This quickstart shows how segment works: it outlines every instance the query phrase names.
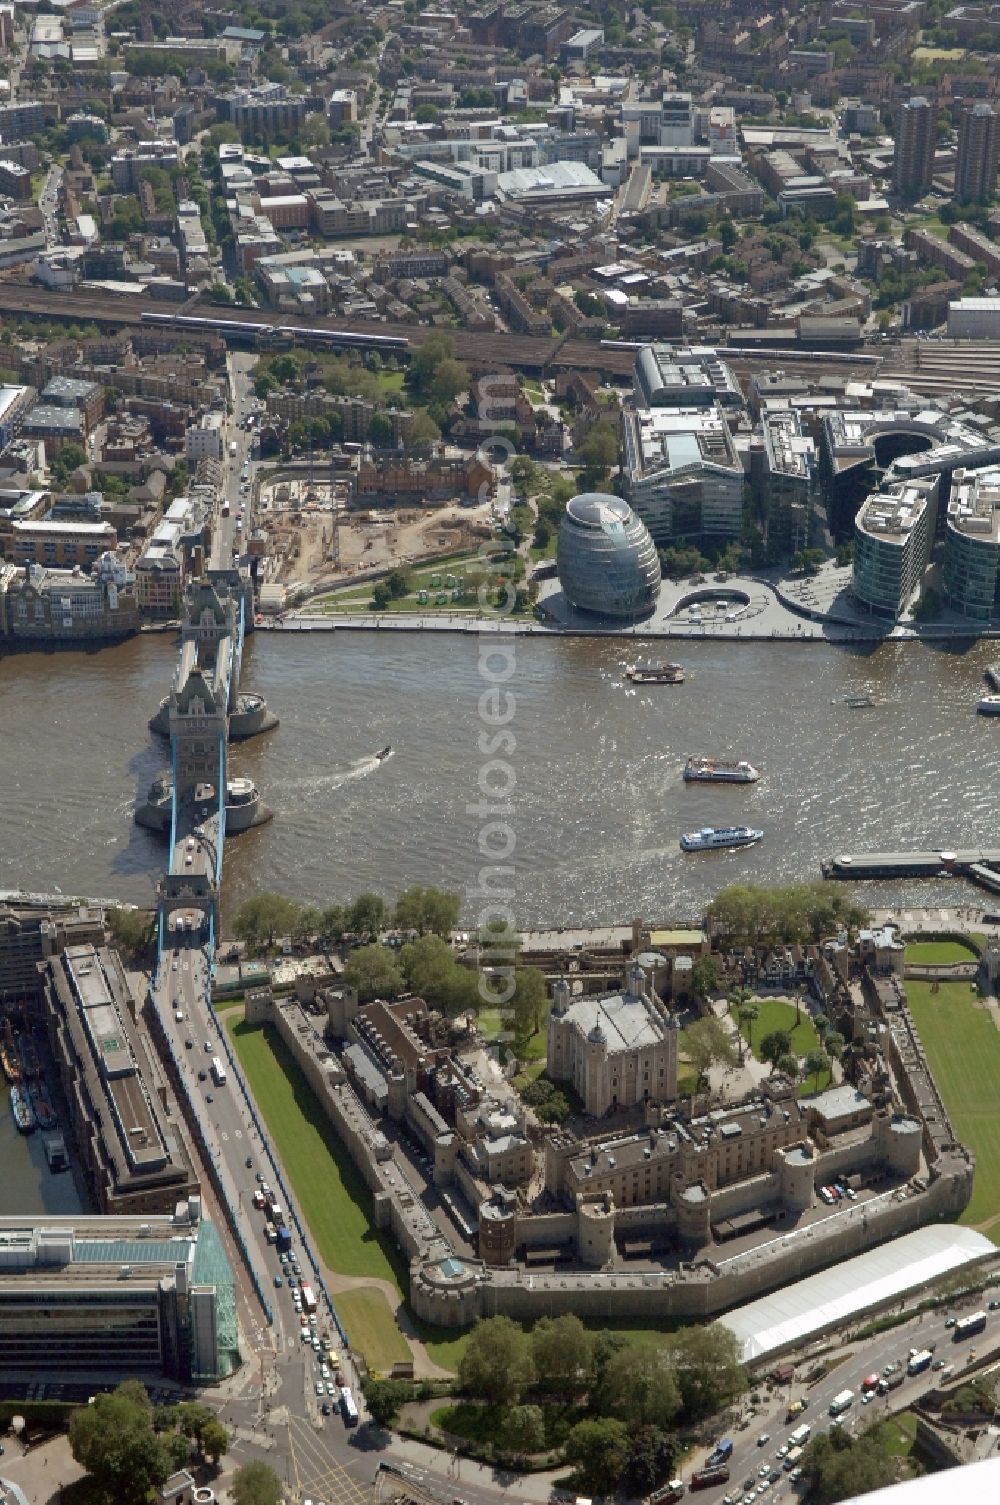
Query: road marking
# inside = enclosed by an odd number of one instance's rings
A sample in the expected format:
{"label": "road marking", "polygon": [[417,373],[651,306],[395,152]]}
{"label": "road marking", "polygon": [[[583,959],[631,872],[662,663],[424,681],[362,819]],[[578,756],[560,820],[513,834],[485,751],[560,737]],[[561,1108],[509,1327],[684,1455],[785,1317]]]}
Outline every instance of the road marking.
{"label": "road marking", "polygon": [[363,1505],[367,1493],[354,1481],[343,1467],[333,1456],[324,1440],[299,1416],[290,1415],[288,1421],[289,1444],[299,1498],[306,1494],[330,1502],[334,1505]]}

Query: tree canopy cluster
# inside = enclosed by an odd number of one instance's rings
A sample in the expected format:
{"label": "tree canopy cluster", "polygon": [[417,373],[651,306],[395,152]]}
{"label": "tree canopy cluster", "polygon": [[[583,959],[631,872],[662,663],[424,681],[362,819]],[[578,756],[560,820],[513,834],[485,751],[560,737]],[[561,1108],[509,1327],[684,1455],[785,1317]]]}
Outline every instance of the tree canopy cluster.
{"label": "tree canopy cluster", "polygon": [[630,1492],[645,1492],[669,1472],[676,1456],[673,1428],[697,1423],[736,1398],[747,1384],[733,1335],[718,1324],[685,1329],[652,1346],[635,1346],[621,1332],[589,1332],[574,1314],[538,1320],[530,1334],[506,1316],[478,1321],[459,1363],[459,1384],[466,1395],[495,1409],[498,1443],[516,1454],[538,1451],[543,1444],[546,1404],[578,1406],[582,1415],[566,1437],[564,1453],[580,1487],[612,1495],[623,1482]]}
{"label": "tree canopy cluster", "polygon": [[815,943],[840,929],[855,930],[869,922],[869,911],[855,901],[849,889],[838,883],[818,881],[771,888],[749,885],[734,885],[722,890],[707,907],[705,921],[709,932],[736,944],[797,943]]}
{"label": "tree canopy cluster", "polygon": [[302,904],[284,895],[267,891],[256,894],[239,906],[233,921],[234,932],[253,952],[271,949],[279,937],[288,936],[296,943],[316,939],[322,944],[336,944],[348,937],[364,942],[374,942],[383,931],[394,925],[405,931],[416,931],[418,935],[448,936],[458,923],[459,904],[458,895],[431,887],[414,886],[400,894],[395,906],[387,905],[382,896],[369,892],[360,894],[347,904],[333,904],[324,908]]}
{"label": "tree canopy cluster", "polygon": [[816,1505],[830,1505],[886,1486],[896,1481],[898,1461],[887,1449],[883,1423],[877,1423],[855,1437],[845,1428],[835,1427],[817,1436],[808,1444],[802,1463],[805,1478],[808,1482],[808,1499]]}
{"label": "tree canopy cluster", "polygon": [[126,1380],[112,1392],[97,1394],[92,1403],[71,1413],[68,1436],[74,1459],[86,1470],[97,1490],[117,1505],[144,1505],[151,1490],[188,1462],[195,1447],[202,1457],[216,1465],[229,1447],[229,1433],[209,1408],[190,1403],[154,1408],[145,1387],[137,1380]]}

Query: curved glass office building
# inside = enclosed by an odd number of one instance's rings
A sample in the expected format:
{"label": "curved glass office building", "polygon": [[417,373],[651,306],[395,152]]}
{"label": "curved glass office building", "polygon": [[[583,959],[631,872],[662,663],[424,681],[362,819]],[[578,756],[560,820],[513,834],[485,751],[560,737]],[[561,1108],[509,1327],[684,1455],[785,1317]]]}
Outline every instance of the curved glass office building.
{"label": "curved glass office building", "polygon": [[631,618],[647,614],[654,606],[660,589],[661,573],[656,548],[646,527],[627,502],[615,495],[583,492],[569,500],[560,525],[557,547],[557,572],[564,594],[575,608],[607,616]]}

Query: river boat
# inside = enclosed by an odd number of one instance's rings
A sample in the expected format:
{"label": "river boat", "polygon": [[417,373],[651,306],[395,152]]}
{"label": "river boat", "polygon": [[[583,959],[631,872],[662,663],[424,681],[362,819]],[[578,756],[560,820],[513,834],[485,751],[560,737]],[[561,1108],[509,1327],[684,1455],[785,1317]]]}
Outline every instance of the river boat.
{"label": "river boat", "polygon": [[58,1124],[58,1117],[53,1107],[43,1080],[32,1081],[27,1090],[30,1103],[35,1115],[38,1126],[44,1131],[54,1129]]}
{"label": "river boat", "polygon": [[681,849],[687,852],[698,851],[728,849],[752,845],[760,841],[764,834],[763,830],[746,826],[718,828],[702,828],[701,830],[682,834],[680,841]]}
{"label": "river boat", "polygon": [[704,757],[693,757],[688,759],[683,772],[685,782],[717,782],[746,784],[756,782],[760,776],[759,770],[746,760],[728,761]]}
{"label": "river boat", "polygon": [[1000,715],[1000,694],[994,694],[981,697],[977,705],[977,712],[982,715],[991,716]]}
{"label": "river boat", "polygon": [[0,1046],[0,1063],[7,1081],[11,1083],[19,1083],[22,1079],[22,1074],[19,1057],[12,1043],[7,1042]]}
{"label": "river boat", "polygon": [[16,1084],[11,1086],[10,1104],[12,1116],[17,1129],[22,1133],[30,1133],[35,1127],[35,1116],[26,1089],[22,1086]]}
{"label": "river boat", "polygon": [[868,708],[874,706],[875,702],[872,696],[866,693],[852,694],[845,697],[845,704],[852,709]]}
{"label": "river boat", "polygon": [[685,670],[680,664],[668,663],[659,665],[648,665],[634,664],[626,666],[623,676],[633,684],[679,684],[685,681]]}
{"label": "river boat", "polygon": [[32,1080],[40,1075],[40,1069],[37,1051],[34,1041],[29,1033],[25,1032],[19,1035],[17,1041],[23,1075],[26,1080]]}
{"label": "river boat", "polygon": [[388,745],[375,754],[376,761],[380,763],[391,757],[393,753],[393,749],[391,745]]}

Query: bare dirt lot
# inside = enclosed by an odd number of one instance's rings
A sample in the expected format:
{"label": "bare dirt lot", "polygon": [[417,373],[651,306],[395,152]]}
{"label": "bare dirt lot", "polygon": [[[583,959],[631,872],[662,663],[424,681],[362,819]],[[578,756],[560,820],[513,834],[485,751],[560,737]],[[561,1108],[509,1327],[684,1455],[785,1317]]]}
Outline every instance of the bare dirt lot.
{"label": "bare dirt lot", "polygon": [[294,481],[270,486],[262,492],[256,520],[269,535],[270,550],[281,562],[276,578],[285,584],[294,580],[313,586],[364,578],[366,574],[476,546],[479,540],[489,536],[489,506],[470,508],[455,504],[434,507],[348,512],[342,495],[335,494],[333,512],[328,482],[316,484],[312,502],[307,499],[307,484]]}

